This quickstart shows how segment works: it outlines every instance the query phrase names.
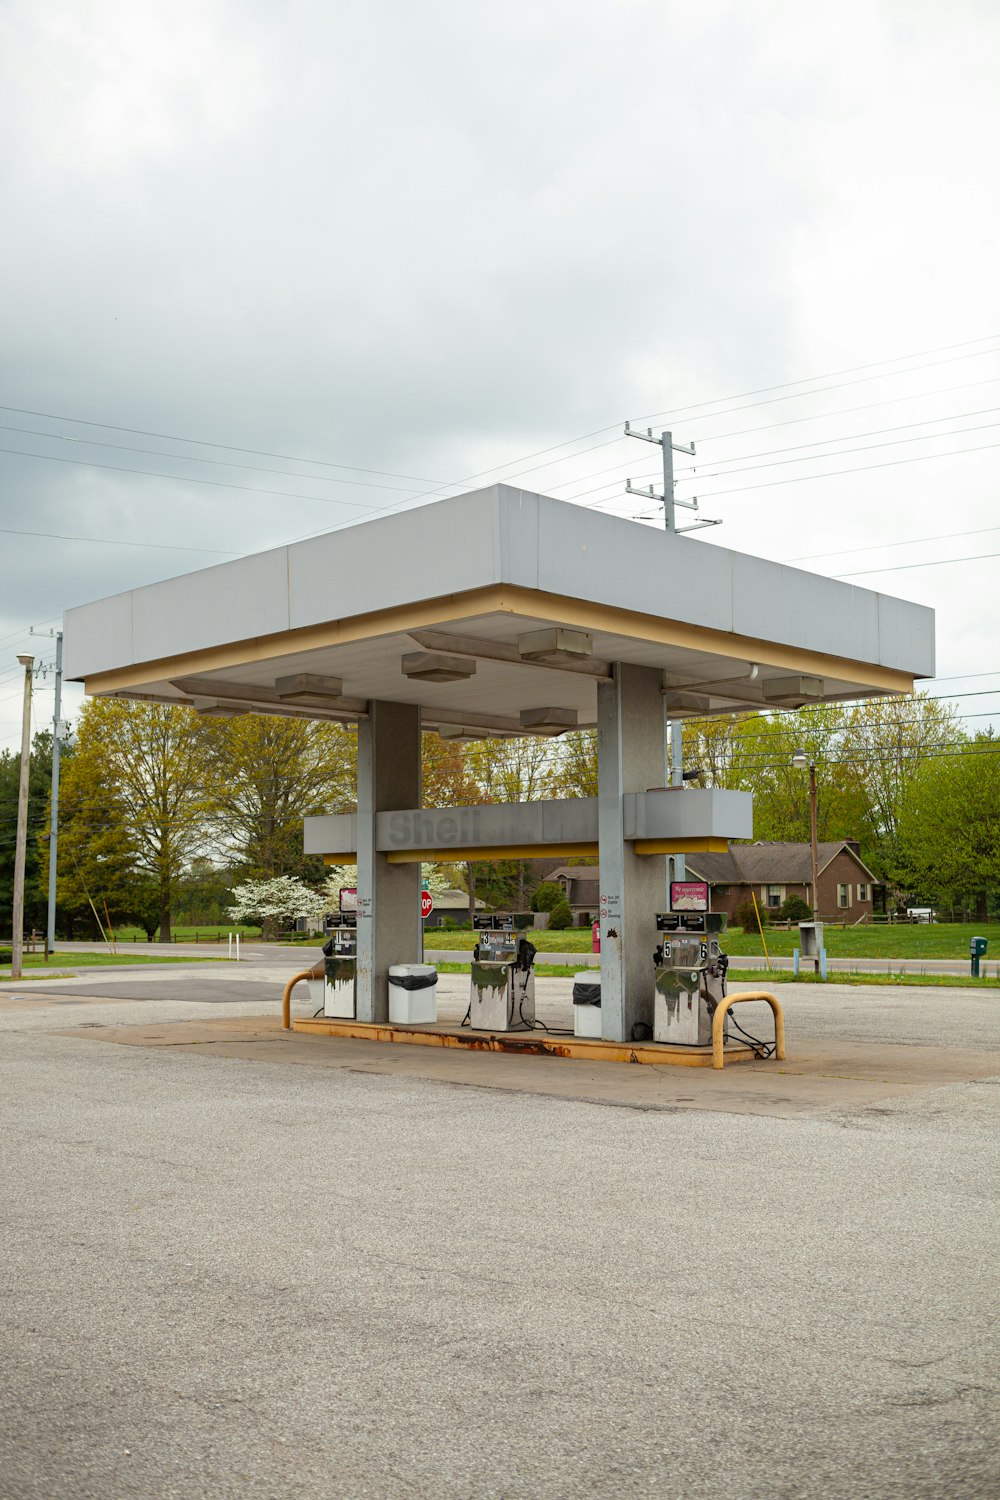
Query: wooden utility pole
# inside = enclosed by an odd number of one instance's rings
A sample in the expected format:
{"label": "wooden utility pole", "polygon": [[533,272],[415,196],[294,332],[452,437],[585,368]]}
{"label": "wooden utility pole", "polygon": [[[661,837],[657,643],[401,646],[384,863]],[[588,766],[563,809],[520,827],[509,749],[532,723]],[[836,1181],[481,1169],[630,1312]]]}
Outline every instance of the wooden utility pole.
{"label": "wooden utility pole", "polygon": [[813,920],[819,920],[818,905],[818,881],[817,800],[816,767],[814,760],[809,765],[810,777],[810,813],[811,837],[812,892]]}
{"label": "wooden utility pole", "polygon": [[22,976],[24,909],[24,895],[31,729],[32,670],[35,659],[30,655],[20,655],[18,660],[25,670],[24,683],[20,775],[17,818],[13,894],[12,931],[12,979],[19,980]]}

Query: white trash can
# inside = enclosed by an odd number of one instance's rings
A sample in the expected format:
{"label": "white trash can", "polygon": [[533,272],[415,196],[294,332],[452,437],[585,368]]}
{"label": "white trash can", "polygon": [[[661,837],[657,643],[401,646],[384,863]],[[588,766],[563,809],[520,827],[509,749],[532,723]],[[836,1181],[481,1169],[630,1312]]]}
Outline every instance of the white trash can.
{"label": "white trash can", "polygon": [[574,1037],[600,1038],[602,1034],[601,1021],[601,977],[598,968],[574,973],[573,994]]}
{"label": "white trash can", "polygon": [[423,964],[402,964],[389,967],[389,1021],[393,1024],[416,1024],[436,1021],[437,971],[434,966]]}

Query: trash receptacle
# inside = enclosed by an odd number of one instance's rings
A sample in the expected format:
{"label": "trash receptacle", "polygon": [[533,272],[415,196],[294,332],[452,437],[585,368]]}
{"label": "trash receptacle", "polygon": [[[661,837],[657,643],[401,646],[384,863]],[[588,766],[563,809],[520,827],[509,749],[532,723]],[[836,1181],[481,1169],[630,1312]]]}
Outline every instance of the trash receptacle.
{"label": "trash receptacle", "polygon": [[971,973],[973,977],[980,977],[980,960],[987,953],[988,940],[982,937],[975,936],[970,939]]}
{"label": "trash receptacle", "polygon": [[572,993],[574,1020],[574,1036],[600,1038],[602,1034],[601,1023],[601,980],[599,971],[591,969],[575,973]]}
{"label": "trash receptacle", "polygon": [[389,967],[389,1022],[395,1024],[416,1024],[436,1021],[437,970],[435,966],[422,964],[402,964]]}

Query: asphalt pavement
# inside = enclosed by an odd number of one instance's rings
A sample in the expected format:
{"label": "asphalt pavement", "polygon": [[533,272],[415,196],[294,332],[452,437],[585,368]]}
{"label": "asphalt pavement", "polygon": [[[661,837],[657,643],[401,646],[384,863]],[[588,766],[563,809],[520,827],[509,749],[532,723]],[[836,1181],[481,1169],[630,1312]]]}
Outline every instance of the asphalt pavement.
{"label": "asphalt pavement", "polygon": [[[383,1072],[352,1064],[351,1042],[299,1037],[294,1062],[182,1049],[187,1028],[273,1018],[274,994],[221,1008],[210,996],[281,979],[205,965],[101,976],[103,1001],[54,982],[0,988],[0,1118],[3,1122],[0,1339],[0,1493],[4,1500],[149,1500],[398,1497],[402,1500],[630,1500],[634,1497],[762,1500],[994,1500],[1000,1490],[995,1274],[999,1072],[854,1105],[850,1079],[823,1078],[829,1102],[796,1119],[769,1112],[766,1070],[756,1112],[700,1107],[699,1087],[740,1090],[740,1067],[718,1073],[618,1066],[615,1104],[475,1083],[476,1055],[438,1055],[435,1079],[392,1074],[393,1059],[436,1049],[383,1046]],[[891,1059],[988,1050],[1000,1060],[1000,1005],[988,992],[786,987],[791,1058],[832,1035]],[[629,1093],[656,1072],[676,1103],[655,1108]],[[573,1085],[594,1073],[583,1064],[537,1059]],[[552,1014],[567,1005],[567,980],[539,982]],[[155,1017],[159,1043],[112,1045]],[[464,982],[456,975],[443,984],[447,1006],[460,1005]],[[493,1058],[491,1078],[508,1062],[527,1072],[533,1060]]]}

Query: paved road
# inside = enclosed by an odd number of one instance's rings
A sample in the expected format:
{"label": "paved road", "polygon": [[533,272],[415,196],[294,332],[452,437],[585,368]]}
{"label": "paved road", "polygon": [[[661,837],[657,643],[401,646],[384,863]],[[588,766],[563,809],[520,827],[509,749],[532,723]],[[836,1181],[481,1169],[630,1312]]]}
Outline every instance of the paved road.
{"label": "paved road", "polygon": [[[699,1076],[668,1069],[679,1106],[661,1111],[472,1086],[365,1070],[109,1043],[95,1025],[239,1016],[209,1004],[165,998],[174,986],[235,985],[207,965],[165,977],[157,999],[129,1000],[135,981],[115,983],[117,1003],[98,1004],[53,984],[0,992],[0,1121],[4,1134],[0,1255],[7,1294],[0,1302],[0,1492],[5,1500],[286,1500],[382,1500],[625,1500],[668,1497],[764,1500],[993,1500],[1000,1491],[995,1326],[996,1182],[1000,1157],[997,1079],[928,1087],[865,1108],[833,1106],[801,1119],[698,1108]],[[904,1041],[1000,1047],[1000,1009],[987,994],[790,988],[791,1035],[801,1038],[830,1030]],[[587,1083],[593,1068],[538,1059],[546,1067]],[[716,1091],[741,1087],[736,1069],[709,1076]],[[385,1065],[428,1048],[382,1048]],[[620,1068],[621,1089],[656,1070]],[[478,1055],[460,1055],[467,1082]]]}
{"label": "paved road", "polygon": [[[969,958],[965,956],[948,959],[832,958],[828,961],[830,972],[966,975],[970,972]],[[291,973],[300,965],[304,967],[321,956],[319,946],[286,947],[252,943],[242,946],[242,962],[254,967],[276,967]],[[122,944],[118,951],[125,956],[134,951],[139,955],[168,955],[172,957],[226,958],[226,946],[211,944],[140,944]],[[539,954],[538,962],[573,966],[580,969],[599,966],[599,956],[586,953],[551,952]],[[436,950],[429,942],[426,953],[427,962],[470,962],[471,950]],[[74,952],[96,952],[96,945],[89,943],[61,943],[52,963],[65,968]],[[765,969],[766,964],[761,956],[742,956],[733,954],[730,959],[735,968]],[[1000,977],[1000,961],[987,958],[983,966],[983,974]],[[778,956],[771,959],[772,967],[791,972],[792,958]]]}

